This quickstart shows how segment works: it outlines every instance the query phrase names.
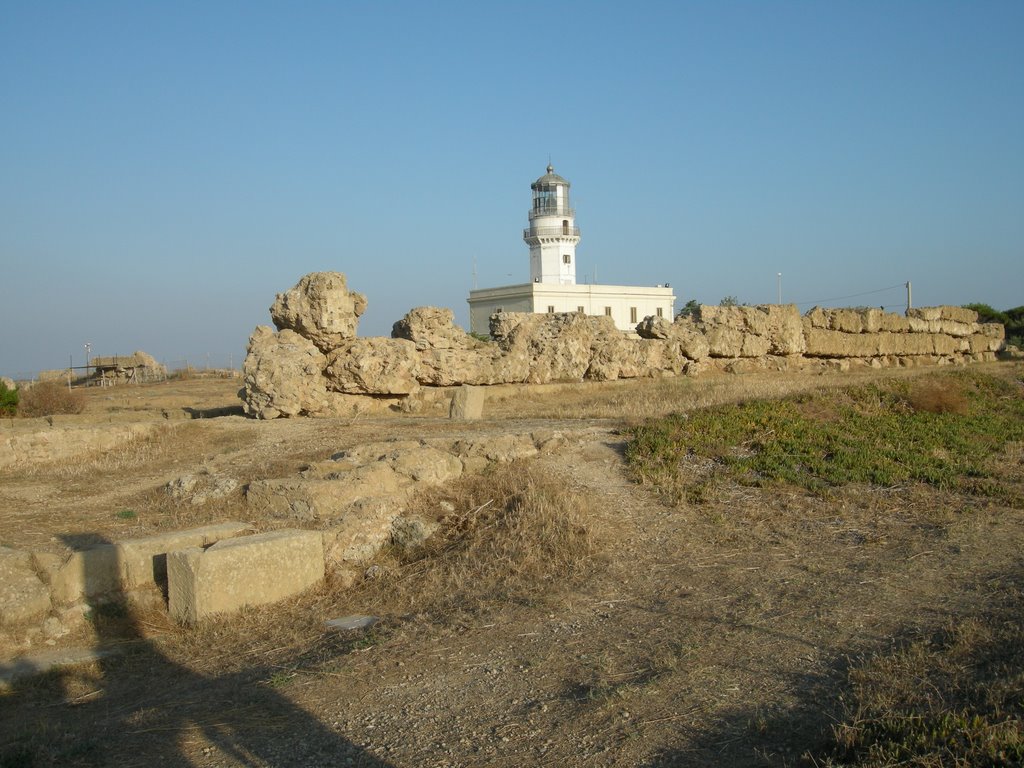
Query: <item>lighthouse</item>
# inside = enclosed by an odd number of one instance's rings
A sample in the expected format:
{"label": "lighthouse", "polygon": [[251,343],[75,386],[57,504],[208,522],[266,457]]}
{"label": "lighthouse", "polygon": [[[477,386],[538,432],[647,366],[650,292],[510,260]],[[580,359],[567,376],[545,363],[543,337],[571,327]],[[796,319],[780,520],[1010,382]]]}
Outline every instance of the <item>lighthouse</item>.
{"label": "lighthouse", "polygon": [[529,226],[523,231],[523,238],[530,250],[530,275],[533,283],[576,285],[576,246],[580,239],[580,230],[575,225],[575,213],[570,204],[569,192],[570,184],[567,180],[555,173],[553,166],[549,164],[544,175],[531,184],[532,196],[532,206],[528,214]]}
{"label": "lighthouse", "polygon": [[[491,316],[496,313],[573,313],[611,318],[616,328],[626,333],[634,333],[638,323],[648,316],[672,318],[675,296],[668,282],[654,286],[629,286],[588,284],[576,285],[576,247],[580,240],[580,231],[575,222],[575,212],[570,203],[570,182],[555,172],[550,163],[544,174],[531,184],[531,205],[528,215],[528,227],[523,230],[523,240],[529,248],[529,282],[469,291],[470,331],[480,334],[489,334]],[[637,254],[628,253],[617,256],[624,263],[634,263]]]}

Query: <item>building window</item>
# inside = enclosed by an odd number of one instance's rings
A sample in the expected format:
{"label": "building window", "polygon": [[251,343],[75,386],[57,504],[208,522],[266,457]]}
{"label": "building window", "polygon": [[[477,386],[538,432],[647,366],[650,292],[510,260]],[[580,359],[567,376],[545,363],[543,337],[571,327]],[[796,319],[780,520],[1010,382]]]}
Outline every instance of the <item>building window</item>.
{"label": "building window", "polygon": [[577,312],[581,314],[585,314],[585,310],[584,306],[578,306],[577,308]]}
{"label": "building window", "polygon": [[630,307],[630,323],[637,323],[637,307]]}
{"label": "building window", "polygon": [[552,314],[556,311],[554,305],[548,305],[547,310],[548,314]]}
{"label": "building window", "polygon": [[661,307],[657,307],[656,310],[656,316],[660,318],[663,317],[663,308]]}
{"label": "building window", "polygon": [[562,231],[563,235],[567,235],[570,234],[569,229],[569,223],[567,220],[563,220],[562,227]]}
{"label": "building window", "polygon": [[607,316],[611,317],[612,315],[612,307],[608,306],[607,305],[604,309],[604,314]]}
{"label": "building window", "polygon": [[569,254],[564,254],[563,257],[563,263],[567,265],[572,263],[571,262],[571,255]]}

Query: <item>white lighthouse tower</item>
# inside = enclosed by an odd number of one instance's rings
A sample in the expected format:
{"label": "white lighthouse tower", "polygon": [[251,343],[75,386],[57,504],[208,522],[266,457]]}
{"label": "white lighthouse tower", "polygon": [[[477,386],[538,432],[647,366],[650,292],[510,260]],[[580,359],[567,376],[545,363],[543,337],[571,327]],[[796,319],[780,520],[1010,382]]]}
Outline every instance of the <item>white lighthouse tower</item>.
{"label": "white lighthouse tower", "polygon": [[576,285],[576,246],[580,239],[580,231],[574,221],[574,211],[571,207],[569,197],[570,182],[554,173],[554,168],[549,163],[546,173],[531,184],[532,194],[532,207],[529,213],[529,227],[523,231],[523,238],[530,249],[530,276],[533,283],[564,285]]}
{"label": "white lighthouse tower", "polygon": [[[496,313],[574,313],[611,318],[618,330],[633,334],[638,323],[648,316],[673,318],[674,295],[669,283],[652,286],[576,285],[576,246],[580,239],[580,230],[575,225],[575,213],[570,204],[568,180],[554,173],[553,165],[548,164],[545,174],[532,183],[532,206],[529,212],[529,227],[523,231],[523,238],[530,250],[530,282],[496,287],[471,290],[468,297],[471,332],[489,334],[491,316]],[[635,259],[636,254],[629,253],[619,256],[624,261]]]}

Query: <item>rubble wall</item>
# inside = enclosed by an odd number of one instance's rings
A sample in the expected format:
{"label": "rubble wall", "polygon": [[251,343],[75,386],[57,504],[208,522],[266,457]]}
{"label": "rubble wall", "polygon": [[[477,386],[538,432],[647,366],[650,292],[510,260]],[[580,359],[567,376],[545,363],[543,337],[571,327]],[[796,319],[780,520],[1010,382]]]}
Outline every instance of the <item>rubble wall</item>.
{"label": "rubble wall", "polygon": [[355,338],[356,323],[367,305],[364,295],[350,292],[342,273],[311,273],[276,300],[270,312],[278,330],[262,325],[252,333],[243,370],[245,385],[240,395],[247,415],[259,418],[305,415],[328,416],[398,406],[424,387],[541,383],[697,374],[714,369],[735,372],[773,370],[960,364],[993,360],[1005,341],[1003,325],[979,323],[976,311],[950,306],[911,309],[902,315],[877,309],[813,309],[801,316],[795,305],[701,306],[691,315],[675,318],[646,317],[631,336],[618,331],[609,317],[569,313],[501,313],[491,316],[490,342],[471,336],[455,325],[451,309],[418,307],[394,324],[391,338]]}

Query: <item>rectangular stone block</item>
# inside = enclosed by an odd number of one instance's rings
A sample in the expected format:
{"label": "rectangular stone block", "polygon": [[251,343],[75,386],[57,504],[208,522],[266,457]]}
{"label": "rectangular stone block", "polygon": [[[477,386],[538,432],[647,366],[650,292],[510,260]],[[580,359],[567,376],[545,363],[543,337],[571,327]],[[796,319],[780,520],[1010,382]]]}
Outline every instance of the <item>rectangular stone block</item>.
{"label": "rectangular stone block", "polygon": [[146,586],[166,584],[166,558],[169,551],[194,547],[205,547],[224,539],[236,537],[252,530],[246,523],[232,521],[224,523],[123,541],[116,544],[120,564],[121,580],[125,589],[134,589]]}
{"label": "rectangular stone block", "polygon": [[55,602],[63,604],[75,603],[84,597],[115,593],[120,590],[120,572],[118,555],[115,545],[105,544],[88,549],[77,551],[53,575],[51,585],[51,593]]}
{"label": "rectangular stone block", "polygon": [[450,411],[450,419],[478,419],[482,417],[485,397],[484,388],[466,385],[457,389],[453,396]]}
{"label": "rectangular stone block", "polygon": [[169,613],[178,622],[193,623],[215,614],[236,612],[244,607],[272,603],[294,595],[318,583],[324,576],[324,557],[322,539],[320,532],[289,529],[223,540],[205,549],[195,547],[167,553]]}

